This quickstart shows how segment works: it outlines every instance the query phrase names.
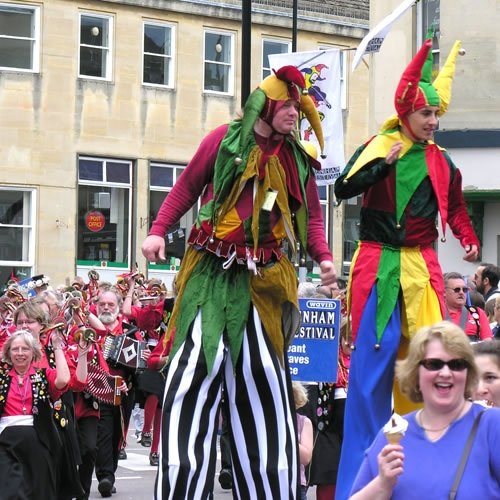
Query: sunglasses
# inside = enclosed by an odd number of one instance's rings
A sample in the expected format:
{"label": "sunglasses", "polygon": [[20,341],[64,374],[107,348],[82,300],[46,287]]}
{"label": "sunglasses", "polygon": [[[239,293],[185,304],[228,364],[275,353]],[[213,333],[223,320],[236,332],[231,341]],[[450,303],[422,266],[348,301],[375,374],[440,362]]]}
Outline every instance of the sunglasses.
{"label": "sunglasses", "polygon": [[462,292],[466,293],[470,290],[469,289],[468,287],[459,287],[451,288],[447,287],[447,288],[452,290],[453,292],[457,294],[461,291],[464,291]]}
{"label": "sunglasses", "polygon": [[451,371],[463,371],[469,367],[469,363],[465,359],[459,358],[446,361],[436,358],[429,358],[421,360],[419,364],[429,371],[438,371],[442,369],[445,365],[448,366]]}

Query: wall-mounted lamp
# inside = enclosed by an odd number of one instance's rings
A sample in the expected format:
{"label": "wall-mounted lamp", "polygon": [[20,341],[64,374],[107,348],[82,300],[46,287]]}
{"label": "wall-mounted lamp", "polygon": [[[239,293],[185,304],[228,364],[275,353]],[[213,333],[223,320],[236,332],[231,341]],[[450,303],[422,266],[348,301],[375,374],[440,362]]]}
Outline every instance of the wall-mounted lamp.
{"label": "wall-mounted lamp", "polygon": [[222,52],[223,48],[223,47],[221,43],[216,43],[215,47],[215,51],[219,54]]}
{"label": "wall-mounted lamp", "polygon": [[95,26],[91,28],[91,34],[96,37],[99,35],[100,31],[98,27],[96,26]]}

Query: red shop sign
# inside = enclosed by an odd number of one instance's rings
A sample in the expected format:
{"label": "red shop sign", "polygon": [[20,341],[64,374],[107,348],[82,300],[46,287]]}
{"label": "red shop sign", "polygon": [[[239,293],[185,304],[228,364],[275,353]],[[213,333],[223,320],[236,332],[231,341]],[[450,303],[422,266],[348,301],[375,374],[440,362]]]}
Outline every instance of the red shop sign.
{"label": "red shop sign", "polygon": [[105,226],[106,221],[104,216],[101,212],[97,211],[91,211],[86,214],[85,218],[85,222],[86,226],[90,231],[94,232],[98,232],[102,230]]}

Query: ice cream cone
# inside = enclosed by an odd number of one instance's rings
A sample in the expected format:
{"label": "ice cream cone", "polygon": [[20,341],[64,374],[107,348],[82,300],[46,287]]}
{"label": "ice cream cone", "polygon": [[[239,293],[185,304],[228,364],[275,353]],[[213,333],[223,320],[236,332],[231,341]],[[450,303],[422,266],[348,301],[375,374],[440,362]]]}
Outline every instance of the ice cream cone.
{"label": "ice cream cone", "polygon": [[408,426],[408,422],[403,418],[397,414],[393,414],[390,419],[385,425],[383,430],[387,440],[389,444],[399,444],[406,431]]}
{"label": "ice cream cone", "polygon": [[389,432],[385,433],[386,438],[389,444],[399,444],[404,434],[400,432],[394,433]]}

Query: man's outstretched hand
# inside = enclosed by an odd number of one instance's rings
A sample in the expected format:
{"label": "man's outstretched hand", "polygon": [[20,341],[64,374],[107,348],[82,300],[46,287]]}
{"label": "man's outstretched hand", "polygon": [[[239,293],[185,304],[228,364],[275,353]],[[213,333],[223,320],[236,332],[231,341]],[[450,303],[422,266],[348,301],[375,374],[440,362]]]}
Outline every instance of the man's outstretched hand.
{"label": "man's outstretched hand", "polygon": [[145,258],[150,262],[160,262],[166,260],[165,253],[165,243],[164,238],[156,235],[149,235],[144,241],[142,245],[142,252]]}
{"label": "man's outstretched hand", "polygon": [[477,260],[479,255],[479,251],[477,246],[475,245],[467,245],[465,249],[466,252],[463,258],[463,260],[470,262],[478,261]]}
{"label": "man's outstretched hand", "polygon": [[320,266],[320,275],[321,281],[323,285],[329,285],[337,281],[337,277],[335,267],[333,261],[323,261],[319,264]]}

